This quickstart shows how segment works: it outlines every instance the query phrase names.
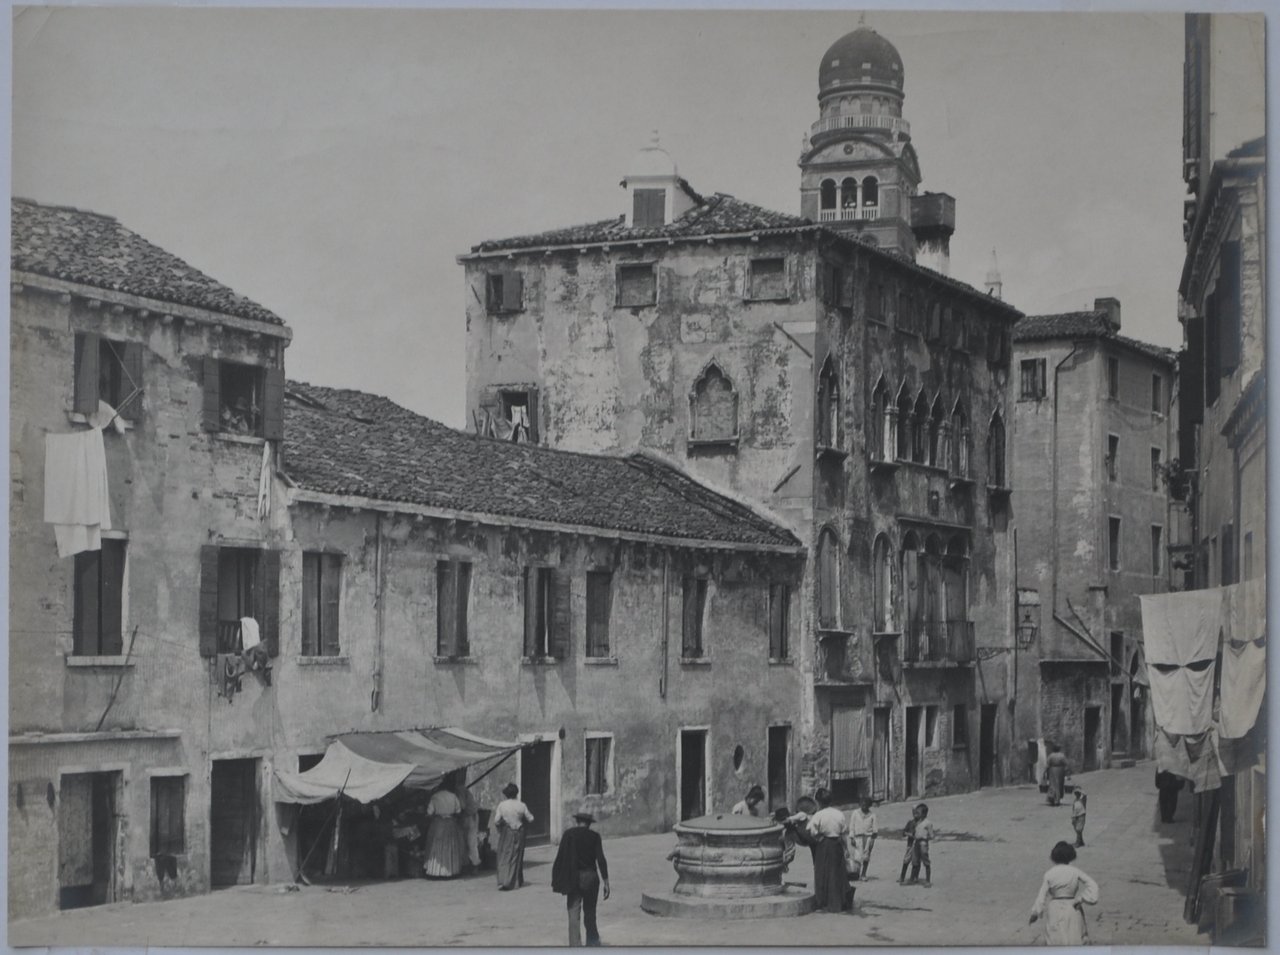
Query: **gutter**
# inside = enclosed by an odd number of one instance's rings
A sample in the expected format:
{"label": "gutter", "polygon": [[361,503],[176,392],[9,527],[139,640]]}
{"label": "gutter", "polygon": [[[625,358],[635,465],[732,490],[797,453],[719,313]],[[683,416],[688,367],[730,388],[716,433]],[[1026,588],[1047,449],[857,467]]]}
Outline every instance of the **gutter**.
{"label": "gutter", "polygon": [[1055,365],[1054,380],[1051,466],[1051,546],[1052,562],[1051,585],[1051,608],[1054,620],[1058,620],[1057,603],[1059,572],[1059,530],[1058,507],[1058,426],[1060,404],[1059,399],[1059,377],[1063,366],[1077,354],[1081,342],[1074,341],[1070,353]]}

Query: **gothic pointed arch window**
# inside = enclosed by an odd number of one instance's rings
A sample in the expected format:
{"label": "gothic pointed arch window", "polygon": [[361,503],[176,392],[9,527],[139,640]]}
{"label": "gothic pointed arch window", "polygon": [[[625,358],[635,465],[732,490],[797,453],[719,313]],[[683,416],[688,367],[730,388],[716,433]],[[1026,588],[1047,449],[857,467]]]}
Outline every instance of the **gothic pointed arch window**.
{"label": "gothic pointed arch window", "polygon": [[690,394],[690,440],[696,442],[731,442],[737,439],[738,396],[731,380],[716,362],[712,360],[704,369],[695,381]]}
{"label": "gothic pointed arch window", "polygon": [[925,540],[922,573],[924,580],[923,632],[925,636],[922,649],[924,659],[938,659],[941,652],[941,640],[946,612],[945,605],[945,589],[943,579],[942,543],[937,534],[930,533]]}
{"label": "gothic pointed arch window", "polygon": [[897,400],[897,417],[896,456],[898,460],[909,461],[911,457],[913,424],[912,400],[904,382],[899,392]]}
{"label": "gothic pointed arch window", "polygon": [[962,402],[958,399],[953,409],[951,417],[951,441],[952,445],[950,470],[953,477],[963,479],[970,478],[970,461],[971,439],[968,419]]}
{"label": "gothic pointed arch window", "polygon": [[833,218],[838,205],[837,198],[837,186],[835,181],[831,179],[823,179],[820,185],[820,208],[823,213],[830,213]]}
{"label": "gothic pointed arch window", "polygon": [[839,371],[833,356],[828,355],[819,376],[817,445],[821,448],[839,448],[841,436],[840,419],[840,390]]}
{"label": "gothic pointed arch window", "polygon": [[998,410],[993,413],[987,435],[987,460],[988,482],[991,486],[1000,488],[1007,487],[1006,462],[1006,443],[1005,426]]}
{"label": "gothic pointed arch window", "polygon": [[941,394],[934,399],[929,418],[929,448],[928,463],[935,467],[946,467],[946,431],[945,414]]}
{"label": "gothic pointed arch window", "polygon": [[875,539],[872,555],[873,591],[874,631],[881,633],[894,630],[894,601],[892,564],[889,538],[881,532]]}
{"label": "gothic pointed arch window", "polygon": [[866,176],[862,182],[862,205],[864,208],[878,206],[878,179],[874,176]]}
{"label": "gothic pointed arch window", "polygon": [[903,538],[900,554],[900,575],[902,596],[903,622],[903,629],[907,639],[905,647],[907,659],[913,658],[912,650],[919,640],[924,603],[923,596],[923,581],[921,570],[923,554],[919,540],[914,531],[908,531]]}
{"label": "gothic pointed arch window", "polygon": [[833,529],[826,527],[820,532],[817,548],[817,582],[818,626],[824,629],[836,629],[839,625],[840,557],[838,539]]}
{"label": "gothic pointed arch window", "polygon": [[916,463],[923,464],[928,461],[928,448],[930,433],[929,405],[923,388],[918,395],[913,410],[911,460]]}
{"label": "gothic pointed arch window", "polygon": [[894,461],[896,448],[897,412],[884,379],[880,377],[873,391],[871,423],[872,433],[869,445],[870,453],[873,460],[885,462]]}

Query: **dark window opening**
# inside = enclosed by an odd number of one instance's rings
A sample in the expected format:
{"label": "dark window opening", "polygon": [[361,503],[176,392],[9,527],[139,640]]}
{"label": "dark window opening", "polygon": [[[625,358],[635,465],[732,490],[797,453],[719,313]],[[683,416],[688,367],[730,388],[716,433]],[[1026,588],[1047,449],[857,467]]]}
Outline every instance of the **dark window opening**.
{"label": "dark window opening", "polygon": [[1110,517],[1108,521],[1108,556],[1110,569],[1117,572],[1120,568],[1121,522],[1120,517]]}
{"label": "dark window opening", "polygon": [[523,279],[521,274],[516,272],[491,272],[486,275],[486,308],[490,313],[516,311],[523,309]]}
{"label": "dark window opening", "polygon": [[862,183],[862,207],[873,207],[878,205],[878,180],[873,176],[867,176]]}
{"label": "dark window opening", "polygon": [[937,735],[938,707],[931,705],[925,707],[925,746],[928,748],[936,748],[937,744]]}
{"label": "dark window opening", "polygon": [[836,183],[832,180],[828,179],[822,181],[820,185],[820,209],[824,211],[834,211],[837,207],[837,190]]}
{"label": "dark window opening", "polygon": [[750,298],[757,300],[785,300],[787,296],[785,259],[781,258],[762,258],[750,260]]}
{"label": "dark window opening", "polygon": [[1152,447],[1151,452],[1152,492],[1159,492],[1161,488],[1161,483],[1162,465],[1161,461],[1162,453],[1160,449]]}
{"label": "dark window opening", "polygon": [[769,658],[777,660],[784,660],[789,658],[789,630],[790,586],[784,583],[770,584],[768,609],[769,613]]}
{"label": "dark window opening", "polygon": [[1020,362],[1021,382],[1021,389],[1020,394],[1022,399],[1043,399],[1046,394],[1046,359],[1039,358],[1024,359]]}
{"label": "dark window opening", "polygon": [[988,480],[991,485],[997,487],[1007,487],[1007,483],[1005,467],[1006,451],[1006,441],[1005,428],[1001,417],[997,412],[992,418],[988,435]]}
{"label": "dark window opening", "polygon": [[703,627],[708,585],[707,578],[686,576],[683,581],[682,632],[682,657],[693,659],[700,658],[704,655]]}
{"label": "dark window opening", "polygon": [[1152,379],[1152,399],[1151,410],[1156,413],[1163,413],[1163,407],[1162,392],[1163,394],[1162,379],[1159,374],[1153,374]]}
{"label": "dark window opening", "polygon": [[652,264],[619,265],[617,272],[617,305],[625,307],[638,307],[656,304],[656,267]]}
{"label": "dark window opening", "polygon": [[74,555],[74,626],[73,655],[112,656],[123,653],[123,600],[126,542],[115,539],[102,539],[101,550],[80,552]]}
{"label": "dark window opening", "polygon": [[899,395],[897,403],[896,458],[903,461],[910,460],[912,444],[913,420],[911,399],[904,387]]}
{"label": "dark window opening", "polygon": [[1106,465],[1109,482],[1116,482],[1118,479],[1118,465],[1119,437],[1115,435],[1108,435],[1108,448],[1106,458]]}
{"label": "dark window opening", "polygon": [[1108,390],[1108,396],[1113,399],[1119,398],[1119,359],[1110,356],[1107,360]]}
{"label": "dark window opening", "polygon": [[260,435],[262,431],[262,410],[264,394],[263,369],[229,362],[220,362],[220,385],[221,403],[219,413],[223,431],[243,434]]}
{"label": "dark window opening", "polygon": [[956,749],[967,748],[968,742],[967,708],[966,704],[956,704],[953,708],[952,726],[953,736],[952,746]]}
{"label": "dark window opening", "polygon": [[258,640],[272,657],[278,655],[280,554],[276,551],[206,545],[201,548],[200,651],[202,656],[210,657],[223,653],[240,654],[254,645],[245,646],[245,638],[252,639],[252,632],[242,634],[242,620],[249,617],[256,623]]}
{"label": "dark window opening", "polygon": [[339,626],[339,609],[341,589],[342,555],[323,553],[303,553],[302,656],[336,656],[340,654]]}
{"label": "dark window opening", "polygon": [[530,567],[525,569],[525,636],[524,655],[532,659],[550,656],[550,637],[553,627],[552,616],[554,575],[551,568],[539,567]]}
{"label": "dark window opening", "polygon": [[217,652],[221,654],[238,653],[243,649],[241,621],[245,618],[251,618],[260,623],[262,601],[260,595],[260,565],[263,552],[255,549],[239,548],[220,548],[218,555],[218,611]]}
{"label": "dark window opening", "polygon": [[536,390],[502,390],[499,395],[502,416],[511,430],[510,440],[519,443],[537,443],[538,439]]}
{"label": "dark window opening", "polygon": [[587,573],[587,612],[586,657],[610,657],[609,627],[612,595],[612,573],[608,571],[592,571]]}
{"label": "dark window opening", "polygon": [[437,561],[437,656],[453,659],[469,656],[468,615],[469,591],[472,567],[468,561]]}
{"label": "dark window opening", "polygon": [[150,857],[163,855],[176,856],[185,854],[185,798],[186,776],[153,776],[151,780]]}
{"label": "dark window opening", "polygon": [[585,791],[587,795],[599,795],[609,792],[609,767],[612,756],[612,737],[586,737],[585,742]]}
{"label": "dark window opening", "polygon": [[834,360],[829,356],[821,371],[819,384],[818,446],[825,448],[838,448],[840,440],[840,387],[838,373]]}

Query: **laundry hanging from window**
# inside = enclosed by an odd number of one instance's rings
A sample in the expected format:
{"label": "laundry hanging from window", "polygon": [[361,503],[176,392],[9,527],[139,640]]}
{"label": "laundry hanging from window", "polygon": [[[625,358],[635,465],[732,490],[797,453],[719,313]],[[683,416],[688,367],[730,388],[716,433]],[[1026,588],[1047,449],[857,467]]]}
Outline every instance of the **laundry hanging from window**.
{"label": "laundry hanging from window", "polygon": [[44,506],[44,521],[53,524],[59,557],[64,558],[80,552],[101,549],[101,531],[111,529],[108,481],[102,429],[92,428],[81,432],[46,435]]}

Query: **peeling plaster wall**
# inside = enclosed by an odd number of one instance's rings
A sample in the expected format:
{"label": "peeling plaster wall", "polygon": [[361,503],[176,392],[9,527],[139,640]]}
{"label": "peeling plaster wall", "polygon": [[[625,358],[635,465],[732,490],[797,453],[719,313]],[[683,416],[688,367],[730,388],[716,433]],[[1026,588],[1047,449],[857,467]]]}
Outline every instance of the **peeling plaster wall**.
{"label": "peeling plaster wall", "polygon": [[[201,360],[207,355],[262,366],[281,361],[275,340],[192,322],[171,322],[111,310],[109,301],[90,309],[85,301],[29,288],[11,295],[10,571],[9,716],[11,734],[84,732],[130,730],[179,729],[180,740],[10,747],[10,915],[25,918],[57,909],[57,871],[48,861],[55,810],[45,805],[45,787],[71,764],[83,772],[114,768],[125,774],[122,899],[150,897],[158,890],[149,853],[150,796],[146,770],[159,764],[187,770],[186,856],[179,863],[186,889],[204,889],[208,881],[209,760],[213,755],[267,753],[280,720],[273,697],[250,678],[232,706],[216,696],[211,662],[198,655],[199,546],[221,540],[248,546],[273,546],[282,538],[280,507],[266,524],[255,517],[262,442],[223,438],[202,430]],[[124,642],[130,665],[86,666],[72,656],[74,558],[58,559],[51,527],[43,523],[45,434],[72,432],[74,332],[92,330],[113,340],[141,342],[144,347],[142,413],[123,436],[108,429],[105,439],[113,528],[128,535],[124,606]],[[261,853],[257,867],[258,882],[287,872],[283,858]],[[23,785],[22,807],[17,804],[16,783]]]}

